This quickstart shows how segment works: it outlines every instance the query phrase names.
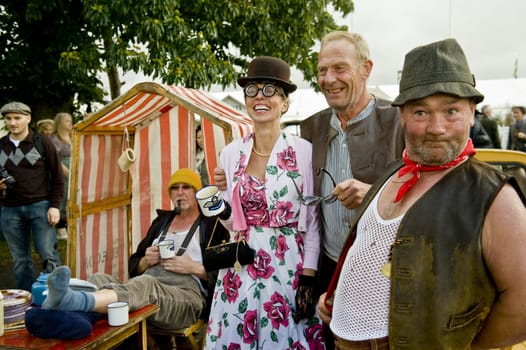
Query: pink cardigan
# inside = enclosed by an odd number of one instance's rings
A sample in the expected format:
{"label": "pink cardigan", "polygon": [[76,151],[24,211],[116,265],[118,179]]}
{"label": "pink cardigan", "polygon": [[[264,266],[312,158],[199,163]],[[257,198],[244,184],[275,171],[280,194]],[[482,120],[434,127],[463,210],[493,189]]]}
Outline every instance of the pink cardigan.
{"label": "pink cardigan", "polygon": [[[251,150],[253,143],[253,134],[243,139],[235,140],[225,147],[220,156],[220,166],[225,171],[227,183],[226,191],[223,194],[224,199],[230,203],[232,207],[232,213],[231,220],[224,223],[226,227],[235,231],[246,229],[247,227],[239,199],[239,192],[234,183],[234,175],[238,168],[241,151],[250,158]],[[303,179],[303,190],[305,195],[310,195],[313,193],[312,156],[312,147],[309,142],[297,136],[287,134],[283,134],[276,143],[269,159],[269,164],[276,161],[276,154],[288,146],[292,147],[296,154],[296,158],[299,172]],[[301,205],[298,221],[298,231],[304,234],[304,247],[305,251],[304,268],[308,268],[317,270],[320,247],[320,238],[319,221],[316,206],[309,206]],[[295,188],[291,191],[295,194]],[[270,177],[266,180],[271,181]],[[271,196],[270,192],[267,196]]]}

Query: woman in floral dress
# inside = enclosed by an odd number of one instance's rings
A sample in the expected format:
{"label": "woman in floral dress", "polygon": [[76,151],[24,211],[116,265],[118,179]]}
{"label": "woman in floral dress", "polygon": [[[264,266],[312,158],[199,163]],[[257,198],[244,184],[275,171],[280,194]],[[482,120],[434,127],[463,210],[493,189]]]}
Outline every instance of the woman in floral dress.
{"label": "woman in floral dress", "polygon": [[226,173],[227,187],[223,197],[232,205],[232,216],[228,224],[234,233],[232,242],[243,236],[256,252],[255,261],[238,271],[234,267],[220,270],[213,298],[206,342],[206,349],[324,349],[321,320],[316,315],[314,285],[319,253],[319,225],[315,207],[302,205],[298,189],[305,195],[312,195],[313,189],[311,158],[312,153],[311,144],[296,136],[283,133],[280,128],[280,118],[288,109],[288,94],[296,89],[295,85],[289,82],[290,68],[284,61],[271,57],[258,57],[250,63],[247,76],[239,79],[238,83],[244,88],[245,98],[248,113],[254,121],[254,133],[243,139],[232,142],[221,152],[221,166]]}

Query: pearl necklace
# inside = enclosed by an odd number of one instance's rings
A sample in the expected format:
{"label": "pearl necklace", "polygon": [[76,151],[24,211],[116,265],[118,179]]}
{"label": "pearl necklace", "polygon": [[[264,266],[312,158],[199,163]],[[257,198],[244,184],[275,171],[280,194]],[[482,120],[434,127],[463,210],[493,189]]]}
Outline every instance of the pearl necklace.
{"label": "pearl necklace", "polygon": [[270,153],[261,153],[256,150],[254,146],[253,145],[252,150],[256,155],[257,155],[261,157],[268,157],[271,155],[271,151]]}

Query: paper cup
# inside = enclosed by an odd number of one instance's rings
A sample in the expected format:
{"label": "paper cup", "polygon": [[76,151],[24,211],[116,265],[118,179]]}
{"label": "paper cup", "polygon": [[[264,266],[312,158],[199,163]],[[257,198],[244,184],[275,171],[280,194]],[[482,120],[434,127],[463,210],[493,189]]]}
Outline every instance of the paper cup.
{"label": "paper cup", "polygon": [[120,169],[124,172],[128,171],[130,166],[134,163],[136,158],[135,155],[134,150],[131,148],[126,148],[122,153],[118,160],[118,165]]}
{"label": "paper cup", "polygon": [[218,187],[213,185],[211,185],[203,188],[196,193],[196,198],[200,207],[204,216],[210,217],[218,215],[224,211],[225,205]]}
{"label": "paper cup", "polygon": [[171,258],[175,255],[174,241],[172,240],[164,240],[158,243],[160,254],[162,259],[166,259]]}
{"label": "paper cup", "polygon": [[111,326],[120,326],[128,323],[129,318],[128,311],[128,302],[114,302],[107,305],[108,319],[108,324]]}

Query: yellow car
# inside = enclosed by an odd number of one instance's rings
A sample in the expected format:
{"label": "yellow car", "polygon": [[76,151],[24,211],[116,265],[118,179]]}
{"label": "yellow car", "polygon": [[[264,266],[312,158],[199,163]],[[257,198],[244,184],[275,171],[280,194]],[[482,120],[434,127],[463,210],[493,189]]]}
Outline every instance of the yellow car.
{"label": "yellow car", "polygon": [[[526,152],[497,149],[477,149],[476,158],[489,163],[506,172],[512,175],[516,178],[523,193],[526,197]],[[526,342],[525,342],[512,346],[498,349],[507,350],[526,350]]]}
{"label": "yellow car", "polygon": [[526,154],[525,152],[497,149],[477,149],[475,157],[493,165],[499,169],[512,175],[515,177],[524,195],[526,196]]}

